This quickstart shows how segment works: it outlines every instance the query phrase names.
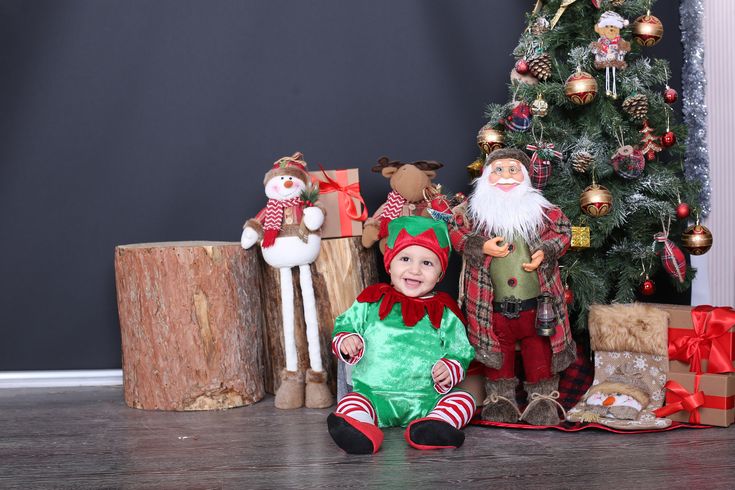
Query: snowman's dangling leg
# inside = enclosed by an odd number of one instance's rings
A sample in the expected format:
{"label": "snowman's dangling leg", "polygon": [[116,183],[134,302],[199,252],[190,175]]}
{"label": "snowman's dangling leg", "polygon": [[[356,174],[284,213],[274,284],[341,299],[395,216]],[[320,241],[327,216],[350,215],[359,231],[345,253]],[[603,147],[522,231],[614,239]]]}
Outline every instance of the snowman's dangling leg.
{"label": "snowman's dangling leg", "polygon": [[612,67],[612,85],[613,99],[617,99],[616,79],[616,68]]}
{"label": "snowman's dangling leg", "polygon": [[297,372],[298,362],[294,329],[294,298],[293,283],[291,269],[285,267],[279,269],[280,273],[281,298],[282,304],[282,315],[284,339],[284,351],[287,371]]}
{"label": "snowman's dangling leg", "polygon": [[327,373],[323,370],[320,343],[320,336],[315,297],[313,289],[310,265],[299,265],[301,289],[303,300],[309,356],[311,369],[306,371],[305,407],[310,408],[325,408],[331,406],[335,401],[327,382]]}
{"label": "snowman's dangling leg", "polygon": [[313,287],[310,265],[299,265],[301,293],[302,293],[307,338],[310,366],[313,371],[323,371],[320,343],[318,318],[317,314],[316,303]]}

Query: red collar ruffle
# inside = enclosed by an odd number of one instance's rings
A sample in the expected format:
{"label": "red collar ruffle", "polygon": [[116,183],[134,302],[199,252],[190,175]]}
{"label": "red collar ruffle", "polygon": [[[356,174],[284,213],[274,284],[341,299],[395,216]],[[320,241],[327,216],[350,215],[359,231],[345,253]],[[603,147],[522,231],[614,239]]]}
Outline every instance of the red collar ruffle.
{"label": "red collar ruffle", "polygon": [[358,295],[357,301],[363,303],[373,303],[383,298],[379,308],[379,316],[381,320],[386,318],[396,303],[400,303],[403,321],[407,327],[414,327],[427,313],[433,328],[440,329],[444,308],[447,307],[466,325],[465,318],[455,300],[448,293],[438,292],[428,298],[414,298],[406,296],[394,289],[390,284],[380,283],[368,287]]}

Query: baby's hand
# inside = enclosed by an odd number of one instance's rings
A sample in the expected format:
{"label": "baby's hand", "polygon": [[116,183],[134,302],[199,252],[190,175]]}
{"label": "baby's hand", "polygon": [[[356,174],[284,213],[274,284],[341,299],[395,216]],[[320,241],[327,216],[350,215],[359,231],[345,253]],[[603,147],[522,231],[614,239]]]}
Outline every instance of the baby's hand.
{"label": "baby's hand", "polygon": [[450,372],[448,368],[444,362],[438,362],[432,370],[432,378],[435,383],[445,387],[450,385],[451,381],[451,377]]}
{"label": "baby's hand", "polygon": [[343,355],[351,358],[357,356],[362,349],[364,345],[363,341],[360,336],[356,335],[352,335],[345,338],[342,342],[340,346],[340,351]]}

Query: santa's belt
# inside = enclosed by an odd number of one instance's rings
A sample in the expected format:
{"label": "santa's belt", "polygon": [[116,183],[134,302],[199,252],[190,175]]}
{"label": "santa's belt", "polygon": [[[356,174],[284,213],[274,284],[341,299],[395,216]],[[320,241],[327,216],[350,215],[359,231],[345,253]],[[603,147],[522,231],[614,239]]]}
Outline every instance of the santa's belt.
{"label": "santa's belt", "polygon": [[494,311],[501,314],[507,318],[512,319],[519,318],[521,312],[536,309],[538,305],[538,299],[534,297],[526,300],[521,300],[512,296],[504,298],[502,301],[492,303]]}

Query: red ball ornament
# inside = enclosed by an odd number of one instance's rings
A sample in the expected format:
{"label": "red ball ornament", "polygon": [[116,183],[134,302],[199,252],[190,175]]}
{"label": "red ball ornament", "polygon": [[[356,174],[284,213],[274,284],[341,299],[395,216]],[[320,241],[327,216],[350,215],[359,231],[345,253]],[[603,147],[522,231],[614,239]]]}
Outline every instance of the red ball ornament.
{"label": "red ball ornament", "polygon": [[675,133],[671,131],[666,131],[661,137],[661,144],[664,148],[668,148],[672,146],[676,143],[676,137]]}
{"label": "red ball ornament", "polygon": [[681,203],[677,206],[676,211],[676,215],[678,219],[685,219],[689,217],[690,215],[690,206],[686,203]]}
{"label": "red ball ornament", "polygon": [[641,295],[642,294],[646,296],[649,296],[655,293],[655,285],[653,281],[648,278],[645,279],[640,288]]}
{"label": "red ball ornament", "polygon": [[667,87],[663,95],[664,101],[669,104],[673,104],[678,99],[678,95],[677,91],[669,87]]}
{"label": "red ball ornament", "polygon": [[517,73],[521,75],[525,75],[529,73],[530,69],[529,63],[524,59],[519,59],[515,64],[515,69]]}
{"label": "red ball ornament", "polygon": [[563,295],[564,295],[564,298],[565,304],[569,305],[573,303],[574,299],[574,294],[572,290],[568,287],[565,287]]}

